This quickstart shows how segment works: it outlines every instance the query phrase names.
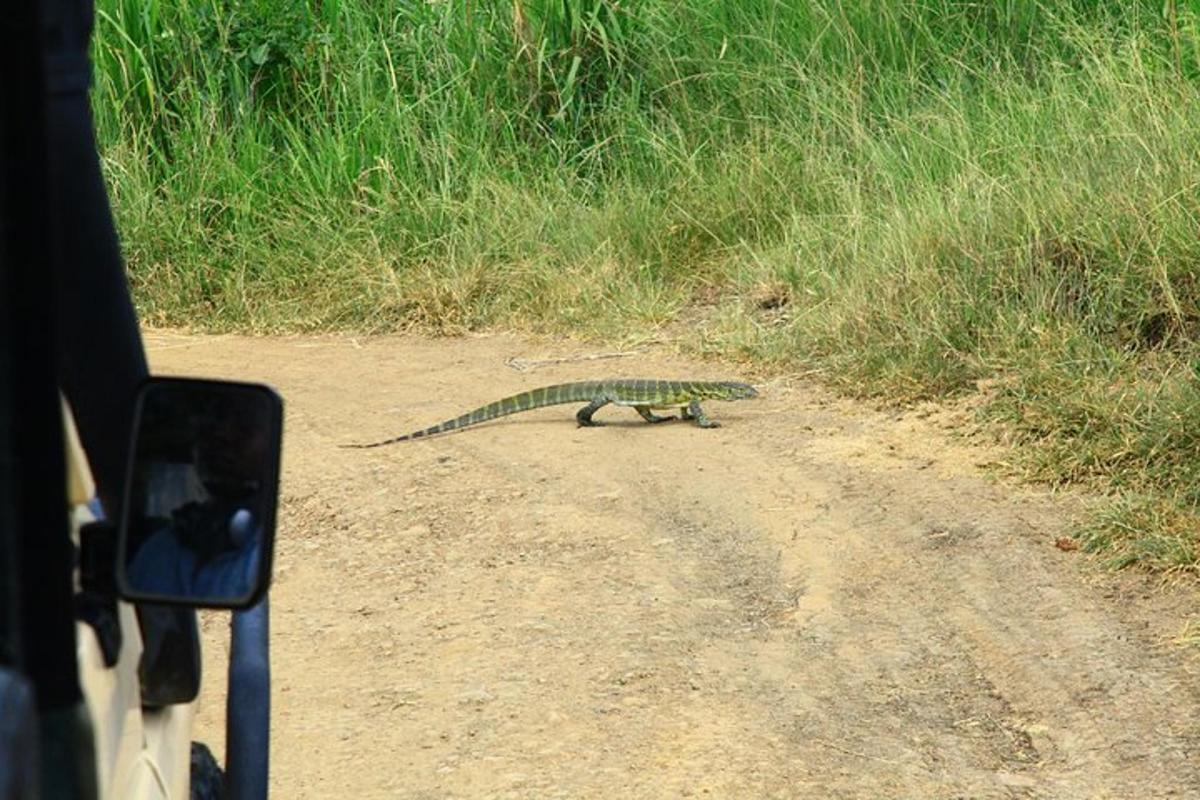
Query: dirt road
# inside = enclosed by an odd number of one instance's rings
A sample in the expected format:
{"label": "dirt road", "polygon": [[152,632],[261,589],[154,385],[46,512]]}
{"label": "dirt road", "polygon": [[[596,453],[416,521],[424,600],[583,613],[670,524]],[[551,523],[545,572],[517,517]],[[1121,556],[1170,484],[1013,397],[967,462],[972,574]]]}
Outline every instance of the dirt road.
{"label": "dirt road", "polygon": [[[588,348],[498,336],[452,340],[313,338],[249,339],[153,333],[147,343],[157,372],[266,379],[287,401],[284,490],[273,604],[273,795],[288,798],[473,798],[477,797],[1120,798],[1200,797],[1200,695],[1192,655],[1165,642],[1192,598],[1140,589],[1136,579],[1089,572],[1085,559],[1052,546],[1065,523],[1063,506],[1043,493],[989,482],[975,465],[989,456],[948,440],[933,418],[879,413],[830,399],[810,387],[765,383],[761,400],[710,407],[725,427],[706,431],[681,422],[649,427],[627,408],[600,411],[605,428],[578,429],[569,406],[527,413],[447,436],[365,451],[336,448],[420,428],[501,396],[548,383],[604,376],[735,377],[717,366],[651,353],[609,361],[568,361],[517,372],[504,359],[568,357]],[[206,615],[203,735],[220,751],[226,621]]]}

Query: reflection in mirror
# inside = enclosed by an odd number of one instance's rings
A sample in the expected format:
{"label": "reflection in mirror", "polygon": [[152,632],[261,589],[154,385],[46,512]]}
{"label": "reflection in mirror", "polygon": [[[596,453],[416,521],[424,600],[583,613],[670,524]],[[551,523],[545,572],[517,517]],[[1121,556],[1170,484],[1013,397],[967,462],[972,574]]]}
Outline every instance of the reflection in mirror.
{"label": "reflection in mirror", "polygon": [[259,597],[268,578],[277,491],[281,405],[277,395],[265,386],[224,382],[158,379],[149,382],[141,394],[121,537],[122,593],[133,599],[155,599],[211,606],[244,607]]}

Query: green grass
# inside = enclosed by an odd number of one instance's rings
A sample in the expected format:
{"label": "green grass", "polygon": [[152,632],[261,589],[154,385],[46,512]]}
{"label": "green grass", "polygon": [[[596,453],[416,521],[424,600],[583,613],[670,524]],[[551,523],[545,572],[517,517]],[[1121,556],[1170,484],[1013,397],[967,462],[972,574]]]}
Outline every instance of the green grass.
{"label": "green grass", "polygon": [[141,315],[149,322],[211,329],[456,331],[500,327],[640,338],[704,311],[694,344],[783,369],[816,368],[844,390],[896,402],[966,395],[985,379],[992,388],[981,412],[1020,449],[1030,477],[1112,491],[1115,504],[1089,524],[1085,542],[1122,563],[1195,570],[1200,505],[1200,8],[1198,2],[868,1],[584,0],[365,2],[99,0],[94,106],[112,192]]}

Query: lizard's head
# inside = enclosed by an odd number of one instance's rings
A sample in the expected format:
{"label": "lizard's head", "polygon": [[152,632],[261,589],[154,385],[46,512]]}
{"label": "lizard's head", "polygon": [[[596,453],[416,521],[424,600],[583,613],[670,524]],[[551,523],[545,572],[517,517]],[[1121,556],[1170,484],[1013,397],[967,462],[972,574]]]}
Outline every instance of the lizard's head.
{"label": "lizard's head", "polygon": [[757,390],[749,384],[736,382],[722,383],[723,393],[720,399],[729,400],[737,400],[754,398],[758,396]]}

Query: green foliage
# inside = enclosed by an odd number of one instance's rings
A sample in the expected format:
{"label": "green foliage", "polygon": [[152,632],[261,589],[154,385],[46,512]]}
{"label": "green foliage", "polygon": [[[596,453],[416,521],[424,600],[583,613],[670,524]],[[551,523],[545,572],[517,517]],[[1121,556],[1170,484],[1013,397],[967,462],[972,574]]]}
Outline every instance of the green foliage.
{"label": "green foliage", "polygon": [[1091,540],[1150,563],[1149,549],[1120,545],[1142,521],[1194,519],[1200,514],[1196,364],[1200,362],[1200,6],[1172,0],[1046,2],[686,0],[319,0],[99,0],[94,106],[112,192],[141,312],[151,322],[219,327],[461,330],[495,325],[637,336],[715,301],[697,342],[783,366],[816,366],[846,389],[899,402],[973,392],[981,379],[997,387],[984,411],[1022,445],[1032,475],[1049,480],[1097,482],[1145,500],[1155,513],[1114,513]]}
{"label": "green foliage", "polygon": [[631,89],[636,77],[630,72],[629,41],[632,28],[637,19],[637,6],[623,7],[614,0],[513,0],[513,25],[517,48],[514,60],[516,81],[526,85],[531,107],[536,110],[538,119],[552,124],[554,132],[568,135],[587,130],[590,117],[603,105],[608,94],[615,89]]}

